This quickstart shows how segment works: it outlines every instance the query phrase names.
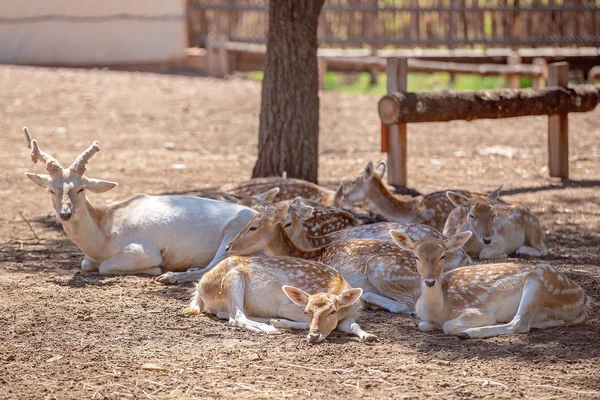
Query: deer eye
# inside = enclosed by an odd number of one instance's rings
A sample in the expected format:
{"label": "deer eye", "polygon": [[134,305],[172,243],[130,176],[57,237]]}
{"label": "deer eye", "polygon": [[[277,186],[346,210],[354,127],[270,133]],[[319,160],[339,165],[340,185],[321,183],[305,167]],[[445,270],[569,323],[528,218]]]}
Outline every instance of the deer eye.
{"label": "deer eye", "polygon": [[77,193],[82,193],[84,190],[84,188],[80,188]]}
{"label": "deer eye", "polygon": [[469,215],[470,218],[475,219],[475,217],[471,212]]}
{"label": "deer eye", "polygon": [[441,256],[440,259],[440,260],[444,260],[446,256],[445,254]]}
{"label": "deer eye", "polygon": [[56,195],[56,192],[54,190],[50,189],[48,189],[51,194]]}
{"label": "deer eye", "polygon": [[293,224],[290,222],[289,222],[285,224],[285,228],[289,227]]}
{"label": "deer eye", "polygon": [[253,226],[249,228],[249,231],[253,231],[257,230],[257,227]]}
{"label": "deer eye", "polygon": [[307,316],[308,315],[308,311],[305,310],[304,312]]}
{"label": "deer eye", "polygon": [[334,310],[330,312],[330,315],[333,315],[337,313],[337,310]]}

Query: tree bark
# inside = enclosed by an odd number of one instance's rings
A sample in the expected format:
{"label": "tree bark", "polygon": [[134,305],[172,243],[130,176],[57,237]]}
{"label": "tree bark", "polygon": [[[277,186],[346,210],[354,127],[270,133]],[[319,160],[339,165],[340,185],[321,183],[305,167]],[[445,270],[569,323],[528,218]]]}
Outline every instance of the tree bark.
{"label": "tree bark", "polygon": [[379,115],[382,121],[387,124],[426,122],[444,122],[454,120],[466,120],[504,118],[537,115],[550,115],[574,112],[587,112],[593,110],[600,101],[600,85],[579,85],[568,88],[552,87],[540,89],[502,90],[474,91],[450,91],[407,93],[399,92],[389,94],[381,98],[378,105]]}
{"label": "tree bark", "polygon": [[253,171],[253,177],[261,177],[279,175],[285,171],[291,177],[317,182],[318,159],[319,103],[318,91],[319,85],[317,59],[318,40],[317,35],[318,19],[324,0],[269,0],[269,28],[267,38],[267,49],[262,92],[259,134],[259,156]]}

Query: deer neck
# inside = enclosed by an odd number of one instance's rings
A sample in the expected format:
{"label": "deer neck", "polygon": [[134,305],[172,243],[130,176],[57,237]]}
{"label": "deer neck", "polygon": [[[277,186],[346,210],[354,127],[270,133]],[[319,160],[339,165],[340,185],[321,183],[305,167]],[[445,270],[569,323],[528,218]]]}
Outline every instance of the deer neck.
{"label": "deer neck", "polygon": [[310,236],[303,228],[300,233],[296,235],[294,242],[299,248],[310,249],[321,246],[320,242],[317,238]]}
{"label": "deer neck", "polygon": [[447,312],[441,278],[438,281],[433,287],[427,287],[422,281],[421,286],[421,294],[416,306],[417,316],[419,319],[431,322],[442,324],[446,321]]}
{"label": "deer neck", "polygon": [[108,235],[103,227],[103,223],[107,214],[104,208],[94,206],[86,197],[84,205],[77,211],[76,218],[62,223],[63,227],[69,239],[79,247],[85,254],[99,261],[98,258],[101,258],[105,245],[108,240]]}
{"label": "deer neck", "polygon": [[310,250],[297,246],[288,235],[284,228],[279,225],[276,228],[275,237],[271,242],[267,248],[265,248],[265,254],[269,256],[287,256],[305,259],[313,259],[319,256],[321,252],[320,249],[316,249]]}
{"label": "deer neck", "polygon": [[405,221],[410,222],[416,218],[418,211],[419,199],[408,197],[399,197],[393,194],[383,183],[380,179],[373,178],[371,181],[367,195],[367,199],[368,203],[387,219],[401,222]]}

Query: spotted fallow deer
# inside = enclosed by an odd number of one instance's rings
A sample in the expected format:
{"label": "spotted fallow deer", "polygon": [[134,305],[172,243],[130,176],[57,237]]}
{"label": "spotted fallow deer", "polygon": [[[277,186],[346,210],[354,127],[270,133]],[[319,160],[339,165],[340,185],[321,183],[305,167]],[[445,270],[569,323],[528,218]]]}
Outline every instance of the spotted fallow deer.
{"label": "spotted fallow deer", "polygon": [[273,334],[279,333],[278,328],[309,329],[307,338],[309,342],[322,342],[336,326],[341,331],[355,334],[362,340],[368,341],[375,340],[376,336],[363,331],[356,322],[362,308],[361,288],[353,289],[336,270],[321,263],[289,257],[229,257],[203,276],[198,284],[190,305],[186,310],[187,314],[211,313],[222,319],[228,319],[230,324],[252,331]]}
{"label": "spotted fallow deer", "polygon": [[[442,239],[446,239],[443,235],[430,226],[419,224],[405,224],[390,222],[384,222],[347,228],[325,235],[316,237],[307,234],[303,226],[305,220],[310,217],[313,210],[311,206],[302,206],[298,204],[293,204],[290,206],[288,219],[286,222],[285,229],[289,236],[295,244],[302,248],[309,249],[328,245],[332,243],[341,242],[353,239],[374,239],[391,241],[390,230],[407,233],[413,239],[418,240],[427,237],[432,237]],[[448,270],[471,264],[471,258],[461,249],[456,250],[458,251],[449,254],[445,267]]]}
{"label": "spotted fallow deer", "polygon": [[418,326],[421,331],[442,330],[447,334],[465,338],[483,338],[516,333],[527,333],[532,328],[542,329],[581,324],[590,316],[592,300],[581,287],[551,266],[546,264],[532,266],[513,263],[474,265],[442,273],[447,253],[463,246],[470,238],[472,232],[462,232],[445,241],[432,238],[413,241],[407,234],[392,232],[392,236],[399,246],[413,253],[417,261],[417,269],[421,278],[421,296],[416,305],[416,314],[420,321]]}
{"label": "spotted fallow deer", "polygon": [[444,228],[444,235],[451,236],[457,233],[469,231],[474,233],[464,247],[465,251],[472,257],[481,259],[504,258],[512,254],[540,257],[547,255],[547,249],[544,243],[544,236],[539,219],[526,207],[518,205],[512,205],[498,204],[497,200],[501,190],[502,185],[485,197],[476,197],[468,198],[459,193],[448,191],[446,196],[455,206],[448,219]]}
{"label": "spotted fallow deer", "polygon": [[299,196],[311,200],[319,202],[326,206],[337,206],[342,197],[341,187],[336,191],[331,190],[304,180],[292,178],[286,176],[278,177],[255,178],[242,183],[223,186],[222,190],[239,198],[251,197],[275,187],[280,187],[279,193],[274,197],[273,201],[278,202],[284,200],[291,200]]}
{"label": "spotted fallow deer", "polygon": [[269,256],[290,256],[320,262],[336,269],[352,287],[363,289],[363,297],[365,301],[393,312],[409,314],[414,311],[414,306],[420,294],[420,285],[413,258],[410,254],[398,248],[393,242],[373,239],[353,239],[310,250],[298,247],[290,238],[284,228],[289,206],[285,204],[277,207],[263,208],[231,242],[227,248],[228,253],[234,255],[249,255],[260,251]]}
{"label": "spotted fallow deer", "polygon": [[[455,207],[445,195],[445,191],[432,193],[424,196],[413,197],[405,196],[398,196],[392,193],[383,182],[381,175],[377,173],[372,162],[368,162],[363,173],[352,181],[339,185],[342,187],[341,205],[345,205],[364,201],[376,212],[384,217],[387,221],[405,223],[418,223],[431,226],[439,231],[443,230],[445,222],[449,214]],[[470,199],[472,193],[465,191],[457,191]]]}
{"label": "spotted fallow deer", "polygon": [[25,128],[25,134],[33,162],[40,160],[45,164],[48,174],[26,174],[32,181],[50,192],[55,212],[67,235],[85,254],[81,266],[84,271],[98,270],[100,274],[124,274],[143,273],[157,275],[164,271],[184,271],[192,267],[210,269],[226,257],[225,248],[229,242],[250,220],[257,212],[244,206],[189,196],[160,196],[138,195],[101,207],[93,205],[87,198],[86,192],[102,193],[115,188],[118,183],[91,178],[85,175],[87,161],[101,149],[97,141],[81,154],[70,167],[64,169],[57,160],[43,151]]}

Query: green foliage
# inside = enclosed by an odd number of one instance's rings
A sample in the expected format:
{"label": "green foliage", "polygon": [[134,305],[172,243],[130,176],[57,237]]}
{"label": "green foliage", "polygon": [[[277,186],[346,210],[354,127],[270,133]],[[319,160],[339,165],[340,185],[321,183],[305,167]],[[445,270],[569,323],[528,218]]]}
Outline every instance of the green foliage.
{"label": "green foliage", "polygon": [[[467,90],[496,89],[505,87],[505,79],[501,77],[489,76],[491,77],[482,77],[474,75],[457,74],[454,88],[450,83],[450,75],[446,73],[410,73],[408,80],[408,88],[409,92],[414,92],[448,90],[452,89],[459,90]],[[325,77],[325,90],[330,91],[336,91],[345,93],[383,95],[386,91],[386,76],[382,73],[378,75],[378,82],[375,86],[370,84],[370,74],[365,72],[361,73],[344,73],[328,72]],[[244,74],[247,78],[258,81],[262,81],[263,75],[261,71]],[[531,86],[531,79],[521,78],[521,87],[527,87]]]}

